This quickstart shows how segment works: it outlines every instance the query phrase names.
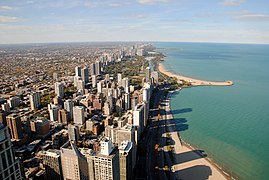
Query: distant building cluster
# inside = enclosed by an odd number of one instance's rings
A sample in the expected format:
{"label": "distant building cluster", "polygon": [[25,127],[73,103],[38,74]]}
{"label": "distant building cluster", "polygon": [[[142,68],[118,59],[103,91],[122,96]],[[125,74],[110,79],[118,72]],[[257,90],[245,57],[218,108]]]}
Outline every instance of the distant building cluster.
{"label": "distant building cluster", "polygon": [[[106,48],[95,47],[95,51],[91,50],[89,55],[81,47],[80,49],[85,58],[67,57],[70,61],[78,63],[72,65],[72,71],[57,61],[53,62],[53,58],[45,60],[54,63],[55,69],[47,79],[48,75],[41,73],[44,79],[35,84],[31,80],[32,86],[28,89],[29,79],[19,80],[20,85],[2,90],[0,100],[1,107],[0,116],[0,153],[2,161],[0,161],[0,179],[54,179],[83,180],[89,179],[98,180],[109,179],[113,180],[124,179],[128,180],[133,178],[136,160],[138,142],[148,122],[150,98],[154,89],[158,83],[158,71],[152,71],[150,67],[144,67],[141,79],[142,83],[136,86],[132,83],[132,77],[124,77],[123,73],[111,74],[104,74],[104,68],[113,64],[120,62],[127,57],[130,61],[134,57],[147,55],[148,44],[140,44],[132,46],[128,45]],[[95,58],[87,62],[86,57]],[[39,61],[37,57],[33,57],[35,61]],[[68,53],[69,49],[61,51]],[[29,74],[28,78],[35,77]]]}

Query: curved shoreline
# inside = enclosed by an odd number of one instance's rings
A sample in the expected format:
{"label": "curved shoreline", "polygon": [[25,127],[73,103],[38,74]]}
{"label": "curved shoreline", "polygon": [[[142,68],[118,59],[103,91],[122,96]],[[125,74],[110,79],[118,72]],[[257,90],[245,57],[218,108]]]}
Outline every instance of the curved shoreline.
{"label": "curved shoreline", "polygon": [[231,81],[219,81],[221,82],[215,81],[211,81],[201,80],[193,78],[180,75],[172,73],[166,70],[163,64],[159,63],[158,66],[158,68],[159,72],[164,74],[170,77],[174,77],[177,78],[178,81],[185,81],[190,82],[192,86],[229,86],[233,85],[233,82]]}
{"label": "curved shoreline", "polygon": [[[189,156],[193,157],[190,159],[197,159],[187,163],[180,163],[173,166],[173,170],[174,172],[186,169],[187,168],[191,168],[197,166],[206,166],[210,168],[211,170],[211,174],[208,178],[208,179],[215,180],[221,180],[221,179],[225,180],[230,179],[235,179],[232,177],[225,171],[216,163],[210,158],[205,156],[200,152],[197,151],[198,149],[192,146],[180,138],[180,136],[179,132],[175,132],[173,129],[169,129],[170,133],[171,133],[171,137],[174,141],[175,142],[174,149],[175,156],[183,154],[182,156],[188,152]],[[201,175],[200,172],[196,172],[196,173],[191,173],[191,177],[190,174],[184,174],[182,178],[183,179],[187,178],[188,179],[193,179],[191,178],[199,179]],[[169,92],[168,97],[167,95],[168,104],[167,109],[166,109],[171,116],[173,120],[174,118],[172,112],[170,108],[170,102],[171,96],[173,92]],[[173,159],[177,160],[175,157]],[[196,158],[199,157],[199,159]],[[195,174],[194,178],[193,176]]]}

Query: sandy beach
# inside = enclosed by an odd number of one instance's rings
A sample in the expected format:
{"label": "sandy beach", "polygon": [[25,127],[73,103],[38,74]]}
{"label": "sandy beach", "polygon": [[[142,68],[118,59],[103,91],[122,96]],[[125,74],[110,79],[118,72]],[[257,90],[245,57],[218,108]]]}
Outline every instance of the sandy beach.
{"label": "sandy beach", "polygon": [[[174,142],[174,151],[173,155],[174,161],[174,165],[172,166],[172,170],[174,173],[176,179],[189,180],[197,179],[202,180],[208,179],[211,180],[225,180],[230,179],[225,174],[212,163],[208,161],[205,157],[206,152],[196,150],[186,145],[182,144],[181,143],[180,141],[178,132],[173,128],[176,126],[167,126],[171,138]],[[170,96],[169,94],[168,100],[165,104],[166,118],[163,119],[173,119],[173,116],[170,110]]]}
{"label": "sandy beach", "polygon": [[158,68],[160,72],[170,77],[175,77],[179,80],[177,81],[183,80],[191,83],[192,86],[228,86],[233,85],[233,82],[231,81],[219,81],[221,82],[213,81],[209,81],[196,79],[180,75],[176,74],[174,74],[166,70],[163,64],[159,63],[159,64]]}

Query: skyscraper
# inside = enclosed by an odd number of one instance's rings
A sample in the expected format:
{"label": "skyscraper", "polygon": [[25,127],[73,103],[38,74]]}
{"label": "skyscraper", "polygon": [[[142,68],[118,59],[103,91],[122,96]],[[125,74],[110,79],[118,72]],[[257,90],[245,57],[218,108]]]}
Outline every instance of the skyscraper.
{"label": "skyscraper", "polygon": [[40,107],[41,106],[40,93],[38,92],[32,92],[34,93],[30,94],[30,98],[29,96],[30,102],[31,110],[34,110]]}
{"label": "skyscraper", "polygon": [[45,175],[46,179],[62,180],[61,162],[60,151],[55,149],[49,149],[48,151],[44,151],[42,155],[43,155],[43,163],[45,167]]}
{"label": "skyscraper", "polygon": [[135,161],[133,161],[133,143],[128,141],[124,141],[119,145],[120,163],[120,179],[123,180],[127,180],[132,179],[132,172],[134,165]]}
{"label": "skyscraper", "polygon": [[7,128],[1,123],[0,124],[0,153],[1,157],[0,168],[0,179],[4,180],[9,179],[14,180],[14,179],[18,180],[22,180],[22,174],[19,162],[19,160],[15,158],[12,148],[12,146],[9,133]]}
{"label": "skyscraper", "polygon": [[91,78],[92,76],[92,87],[95,88],[97,84],[97,79],[96,75],[92,75]]}
{"label": "skyscraper", "polygon": [[146,70],[146,76],[145,79],[146,77],[146,82],[149,83],[150,83],[150,67],[147,67]]}
{"label": "skyscraper", "polygon": [[87,159],[81,154],[76,145],[71,142],[67,142],[61,149],[61,160],[62,166],[63,178],[66,180],[84,180],[88,179],[88,170]]}
{"label": "skyscraper", "polygon": [[21,119],[18,115],[14,114],[11,114],[6,117],[7,125],[9,129],[11,134],[11,138],[14,139],[18,140],[23,138],[23,134],[22,127]]}
{"label": "skyscraper", "polygon": [[72,118],[73,120],[73,112],[74,102],[71,100],[69,99],[65,101],[64,104],[64,109],[66,109],[69,114],[70,121]]}
{"label": "skyscraper", "polygon": [[81,77],[85,84],[87,84],[89,81],[89,71],[87,66],[85,67],[81,70]]}
{"label": "skyscraper", "polygon": [[91,75],[96,75],[95,63],[91,63],[93,64],[90,64]]}
{"label": "skyscraper", "polygon": [[50,121],[58,121],[58,112],[60,108],[59,106],[53,104],[49,104],[48,107],[48,109],[50,117]]}
{"label": "skyscraper", "polygon": [[119,166],[119,153],[117,149],[113,148],[113,146],[110,140],[109,140],[106,139],[101,141],[101,152],[96,155],[94,161],[95,179],[98,180],[108,179],[113,180],[118,180],[120,179]]}
{"label": "skyscraper", "polygon": [[58,112],[58,122],[64,124],[64,125],[68,124],[69,120],[70,120],[69,117],[68,113],[66,109],[60,109]]}
{"label": "skyscraper", "polygon": [[122,76],[122,74],[120,73],[117,74],[118,82],[118,86],[121,86]]}
{"label": "skyscraper", "polygon": [[95,65],[95,69],[96,75],[101,75],[101,62],[100,61],[96,61]]}
{"label": "skyscraper", "polygon": [[81,67],[77,66],[76,68],[75,66],[75,76],[80,76],[81,78]]}
{"label": "skyscraper", "polygon": [[62,83],[58,82],[56,82],[55,85],[55,94],[60,97],[63,98],[64,96],[64,85]]}
{"label": "skyscraper", "polygon": [[74,123],[80,125],[84,124],[85,120],[84,111],[84,107],[82,106],[74,106],[73,109],[73,115]]}

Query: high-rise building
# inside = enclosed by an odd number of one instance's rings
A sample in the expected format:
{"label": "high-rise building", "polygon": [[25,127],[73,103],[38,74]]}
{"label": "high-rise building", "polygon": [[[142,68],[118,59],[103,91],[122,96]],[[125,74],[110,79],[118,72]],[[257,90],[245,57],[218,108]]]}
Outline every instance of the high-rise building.
{"label": "high-rise building", "polygon": [[102,93],[102,81],[101,81],[97,83],[97,91],[98,93]]}
{"label": "high-rise building", "polygon": [[11,108],[12,108],[16,107],[20,105],[20,98],[17,96],[13,96],[15,97],[10,97],[7,101],[9,104]]}
{"label": "high-rise building", "polygon": [[92,75],[91,78],[92,76],[92,87],[95,88],[97,84],[97,79],[96,75]]}
{"label": "high-rise building", "polygon": [[68,114],[67,110],[63,109],[60,109],[58,112],[58,122],[64,124],[64,125],[68,124],[69,120],[70,120]]}
{"label": "high-rise building", "polygon": [[150,83],[150,67],[147,67],[146,70],[146,76],[145,79],[146,77],[146,82],[149,83]]}
{"label": "high-rise building", "polygon": [[128,180],[132,179],[132,173],[134,166],[135,161],[133,161],[133,143],[128,141],[123,141],[119,146],[119,150],[120,158],[119,156],[120,162],[120,179],[123,180]]}
{"label": "high-rise building", "polygon": [[120,179],[119,158],[119,153],[117,149],[115,148],[113,148],[113,146],[110,140],[109,140],[106,139],[101,141],[101,152],[97,153],[97,154],[95,157],[94,161],[95,179],[98,180],[108,179],[113,180],[118,180]]}
{"label": "high-rise building", "polygon": [[80,78],[77,82],[77,89],[80,90],[84,90],[85,88],[85,84],[83,80],[81,79]]}
{"label": "high-rise building", "polygon": [[93,64],[90,64],[91,75],[96,75],[96,72],[95,63],[91,63]]}
{"label": "high-rise building", "polygon": [[89,83],[89,71],[87,66],[85,67],[81,70],[81,77],[85,84]]}
{"label": "high-rise building", "polygon": [[100,61],[96,61],[95,65],[95,69],[96,75],[101,75],[101,62]]}
{"label": "high-rise building", "polygon": [[0,153],[1,157],[0,168],[0,179],[5,180],[9,179],[12,180],[21,180],[23,179],[21,170],[19,162],[19,160],[15,158],[13,151],[9,133],[7,127],[5,127],[1,122],[0,125]]}
{"label": "high-rise building", "polygon": [[68,133],[69,139],[70,141],[76,143],[79,139],[80,141],[79,127],[75,125],[69,124],[68,127]]}
{"label": "high-rise building", "polygon": [[122,74],[120,73],[117,74],[118,82],[118,86],[121,86],[122,76]]}
{"label": "high-rise building", "polygon": [[62,168],[63,178],[66,180],[87,180],[88,178],[88,169],[87,160],[80,152],[76,145],[71,142],[67,142],[61,149],[61,158]]}
{"label": "high-rise building", "polygon": [[23,134],[22,127],[21,118],[16,114],[11,114],[6,117],[7,123],[7,125],[10,131],[11,137],[13,139],[14,139],[18,140],[23,138]]}
{"label": "high-rise building", "polygon": [[29,96],[30,102],[31,110],[34,110],[40,107],[41,106],[40,93],[38,92],[32,92],[34,93],[30,94],[30,98]]}
{"label": "high-rise building", "polygon": [[77,87],[77,84],[79,80],[81,80],[83,79],[79,76],[74,76],[74,86]]}
{"label": "high-rise building", "polygon": [[81,78],[81,67],[77,66],[76,68],[75,66],[75,76],[80,76]]}
{"label": "high-rise building", "polygon": [[131,105],[130,100],[130,94],[129,93],[125,93],[124,96],[124,104],[125,102],[124,106],[125,110],[129,110],[130,108],[130,103]]}
{"label": "high-rise building", "polygon": [[63,98],[64,96],[64,85],[62,83],[58,82],[56,82],[55,85],[55,94],[60,97]]}
{"label": "high-rise building", "polygon": [[73,109],[73,117],[74,123],[80,125],[84,124],[85,120],[84,111],[84,107],[82,106],[74,106]]}
{"label": "high-rise building", "polygon": [[62,179],[61,162],[60,151],[55,149],[50,149],[46,151],[43,151],[42,154],[43,158],[43,162],[45,169],[45,175],[46,179],[62,180],[63,178]]}
{"label": "high-rise building", "polygon": [[141,104],[137,104],[137,106],[136,106],[134,111],[133,112],[133,125],[137,126],[138,128],[138,141],[140,136],[140,135],[144,128],[144,106]]}
{"label": "high-rise building", "polygon": [[134,134],[135,136],[134,131],[135,131],[134,126],[130,124],[126,124],[126,125],[118,129],[117,140],[117,142],[118,144],[122,142],[122,141],[126,141],[126,140],[128,141],[135,142],[135,138]]}
{"label": "high-rise building", "polygon": [[65,101],[64,104],[64,109],[68,111],[67,112],[69,113],[69,119],[72,120],[73,118],[73,112],[74,102],[70,99],[69,99]]}
{"label": "high-rise building", "polygon": [[57,81],[58,79],[58,75],[55,71],[53,74],[53,79]]}
{"label": "high-rise building", "polygon": [[60,108],[59,106],[52,104],[48,104],[48,109],[50,117],[50,121],[58,121],[58,112]]}
{"label": "high-rise building", "polygon": [[136,53],[138,56],[142,56],[146,53],[144,53],[144,49],[138,49]]}

